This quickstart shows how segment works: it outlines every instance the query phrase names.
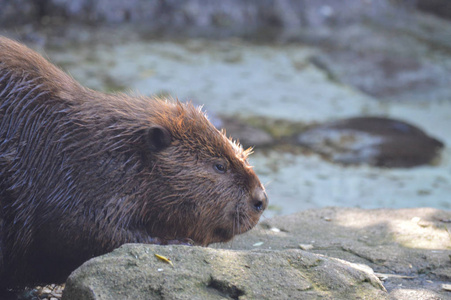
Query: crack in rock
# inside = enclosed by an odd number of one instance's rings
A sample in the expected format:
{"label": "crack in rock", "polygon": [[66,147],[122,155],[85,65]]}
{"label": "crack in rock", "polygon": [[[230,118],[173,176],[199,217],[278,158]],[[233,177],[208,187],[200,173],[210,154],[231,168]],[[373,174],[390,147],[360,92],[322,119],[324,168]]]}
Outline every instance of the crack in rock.
{"label": "crack in rock", "polygon": [[223,280],[219,280],[212,277],[210,277],[210,279],[207,285],[208,288],[216,290],[222,296],[238,300],[241,296],[245,295],[245,292],[241,289],[239,288],[235,285],[229,282]]}

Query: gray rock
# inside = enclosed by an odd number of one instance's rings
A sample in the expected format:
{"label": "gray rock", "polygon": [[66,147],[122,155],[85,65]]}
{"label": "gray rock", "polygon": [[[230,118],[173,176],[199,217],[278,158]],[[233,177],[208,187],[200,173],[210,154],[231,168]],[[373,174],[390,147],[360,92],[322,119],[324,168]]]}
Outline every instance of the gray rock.
{"label": "gray rock", "polygon": [[[306,252],[301,250],[284,250],[280,251],[260,250],[249,251],[223,250],[208,248],[176,246],[163,246],[127,244],[109,254],[90,260],[74,271],[67,281],[63,296],[64,300],[77,299],[210,299],[363,299],[389,299],[379,280],[370,269],[340,260]],[[172,259],[173,267],[155,257],[155,253]]]}
{"label": "gray rock", "polygon": [[447,61],[447,54],[451,48],[451,27],[449,21],[442,20],[426,14],[420,13],[408,5],[403,7],[396,7],[385,6],[382,2],[380,5],[390,10],[380,9],[367,23],[357,20],[335,28],[327,27],[323,36],[314,31],[310,34],[322,44],[327,46],[312,57],[311,62],[326,73],[331,78],[341,83],[352,86],[379,100],[386,101],[414,101],[418,102],[441,101],[448,101],[451,95],[448,85],[451,74],[451,69]]}
{"label": "gray rock", "polygon": [[327,123],[312,127],[299,135],[298,140],[299,144],[307,147],[323,155],[331,161],[346,164],[366,164],[384,167],[411,167],[434,162],[439,157],[440,151],[443,147],[443,143],[434,138],[430,137],[420,129],[410,124],[397,120],[380,117],[357,117]]}
{"label": "gray rock", "polygon": [[[402,209],[398,210],[388,209],[367,210],[343,208],[326,208],[315,210],[310,210],[287,216],[283,216],[264,221],[253,230],[237,237],[230,244],[217,244],[211,246],[220,249],[176,246],[126,245],[107,255],[90,260],[74,272],[68,279],[63,299],[148,299],[153,297],[157,299],[286,299],[290,298],[311,299],[391,299],[405,300],[449,299],[451,295],[442,287],[451,281],[451,242],[449,230],[451,219],[451,212],[429,208]],[[172,260],[174,267],[156,258],[154,254],[164,255]],[[388,296],[373,275],[372,268],[390,294]],[[299,250],[300,245],[308,245],[309,252]]]}
{"label": "gray rock", "polygon": [[264,221],[249,233],[237,236],[231,244],[219,245],[216,247],[240,249],[299,249],[300,245],[312,245],[310,252],[338,258],[355,263],[367,265],[372,268],[379,277],[383,279],[383,283],[390,295],[390,299],[407,300],[442,299],[451,299],[451,294],[442,288],[443,284],[451,282],[451,212],[429,208],[399,209],[381,209],[369,210],[345,208],[323,208],[325,209],[309,210],[291,215],[278,217]]}
{"label": "gray rock", "polygon": [[[230,0],[224,5],[214,1],[194,0],[175,1],[171,0],[154,1],[138,0],[125,1],[115,0],[108,1],[104,0],[53,0],[39,1],[30,4],[26,1],[0,0],[0,4],[7,9],[0,12],[0,16],[7,17],[10,22],[21,22],[21,20],[14,20],[20,13],[24,13],[27,21],[35,19],[37,21],[45,17],[61,17],[71,20],[100,23],[141,23],[158,27],[187,29],[183,27],[204,29],[211,27],[216,28],[233,27],[237,28],[247,26],[246,30],[269,27],[297,29],[303,25],[309,24],[316,26],[335,20],[342,20],[355,19],[358,12],[362,11],[367,13],[375,8],[370,5],[365,4],[360,1],[348,1],[334,4],[339,1],[323,0],[312,3],[308,1],[288,0],[281,1],[267,0],[252,0],[248,1]],[[339,10],[340,6],[344,6],[344,10]],[[383,0],[384,4],[390,2]]]}

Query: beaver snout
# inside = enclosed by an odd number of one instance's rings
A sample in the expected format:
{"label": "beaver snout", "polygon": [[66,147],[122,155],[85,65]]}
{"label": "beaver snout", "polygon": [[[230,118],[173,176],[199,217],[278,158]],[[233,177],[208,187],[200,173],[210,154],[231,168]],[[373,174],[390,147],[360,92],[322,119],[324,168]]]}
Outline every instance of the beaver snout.
{"label": "beaver snout", "polygon": [[257,187],[253,192],[251,196],[250,204],[255,211],[260,212],[261,212],[266,209],[268,202],[268,200],[266,192],[261,187]]}

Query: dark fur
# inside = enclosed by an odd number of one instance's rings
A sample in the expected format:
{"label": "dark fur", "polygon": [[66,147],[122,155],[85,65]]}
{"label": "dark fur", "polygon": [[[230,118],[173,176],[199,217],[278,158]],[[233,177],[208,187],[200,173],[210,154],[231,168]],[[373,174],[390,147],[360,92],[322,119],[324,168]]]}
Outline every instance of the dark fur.
{"label": "dark fur", "polygon": [[[26,47],[0,36],[0,258],[0,286],[9,287],[32,283],[62,281],[74,269],[89,258],[108,252],[125,243],[163,243],[168,240],[191,239],[195,244],[202,245],[230,240],[234,235],[247,231],[255,225],[267,203],[264,189],[246,159],[248,152],[216,130],[198,108],[178,102],[123,95],[108,95],[83,88],[69,76]],[[223,174],[214,168],[219,163],[229,166],[227,172]]]}

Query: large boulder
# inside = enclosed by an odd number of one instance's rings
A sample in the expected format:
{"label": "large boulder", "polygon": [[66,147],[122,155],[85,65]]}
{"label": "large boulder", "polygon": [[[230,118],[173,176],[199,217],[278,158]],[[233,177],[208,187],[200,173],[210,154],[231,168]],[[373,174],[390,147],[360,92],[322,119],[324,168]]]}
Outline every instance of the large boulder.
{"label": "large boulder", "polygon": [[[350,297],[354,299],[388,299],[382,284],[369,268],[361,267],[341,260],[299,250],[263,250],[243,251],[181,246],[163,246],[128,244],[104,256],[93,259],[84,264],[69,277],[63,296],[64,300],[93,299],[247,299],[346,299]],[[157,254],[172,259],[173,266],[155,256]]]}
{"label": "large boulder", "polygon": [[[107,255],[90,260],[73,272],[67,281],[63,299],[200,299],[393,299],[404,300],[447,299],[451,296],[447,285],[451,280],[451,242],[449,230],[451,219],[451,212],[429,208],[403,209],[382,209],[370,210],[343,208],[326,208],[306,211],[263,221],[253,230],[234,239],[231,243],[214,245],[208,248],[178,246],[126,245]],[[171,259],[173,266],[157,258],[155,253]]]}

